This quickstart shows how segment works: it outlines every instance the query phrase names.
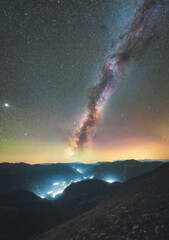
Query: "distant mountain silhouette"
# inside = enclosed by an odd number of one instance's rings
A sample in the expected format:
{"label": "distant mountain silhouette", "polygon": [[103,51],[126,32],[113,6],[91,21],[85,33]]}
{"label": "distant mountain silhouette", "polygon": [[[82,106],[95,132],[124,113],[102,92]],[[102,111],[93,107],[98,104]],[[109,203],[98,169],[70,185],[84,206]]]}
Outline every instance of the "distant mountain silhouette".
{"label": "distant mountain silhouette", "polygon": [[139,176],[156,168],[164,163],[159,161],[153,162],[141,162],[133,160],[126,161],[104,162],[92,164],[74,163],[64,163],[41,165],[39,164],[31,165],[23,163],[18,163],[14,164],[8,163],[0,163],[0,193],[6,193],[13,192],[17,190],[21,189],[33,192],[40,196],[49,191],[54,182],[69,182],[75,180],[81,180],[93,177],[104,181],[108,181],[110,177],[113,181],[117,181],[122,182],[127,180],[132,177]]}
{"label": "distant mountain silhouette", "polygon": [[142,162],[134,160],[127,160],[125,161],[121,161],[109,162],[101,163],[97,165],[94,165],[87,173],[88,176],[93,176],[98,179],[103,180],[105,180],[109,178],[110,177],[114,178],[114,182],[115,181],[123,182],[131,178],[145,174],[147,172],[151,171],[156,168],[162,164],[163,163],[159,161],[147,162]]}
{"label": "distant mountain silhouette", "polygon": [[169,230],[168,226],[169,220],[169,167],[169,163],[166,163],[153,171],[142,176],[131,179],[126,182],[119,185],[119,190],[113,193],[98,205],[87,212],[59,226],[54,228],[38,237],[34,240],[66,240],[70,239],[77,240],[86,239],[90,240],[117,239],[115,240],[124,239],[138,240],[142,239],[153,240],[157,239],[161,240],[165,240],[169,239]]}
{"label": "distant mountain silhouette", "polygon": [[36,194],[40,194],[48,191],[49,186],[52,186],[53,183],[57,181],[57,179],[61,180],[62,181],[67,181],[81,177],[81,174],[66,164],[62,164],[60,163],[56,164],[42,165],[39,164],[31,165],[23,163],[9,164],[11,163],[1,163],[0,166],[0,193],[7,193],[15,191],[21,189],[34,192]]}

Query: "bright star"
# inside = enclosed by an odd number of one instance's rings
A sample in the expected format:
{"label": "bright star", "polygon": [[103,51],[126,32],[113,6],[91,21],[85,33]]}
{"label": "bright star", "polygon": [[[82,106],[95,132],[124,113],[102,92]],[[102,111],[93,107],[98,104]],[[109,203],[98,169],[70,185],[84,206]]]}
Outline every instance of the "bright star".
{"label": "bright star", "polygon": [[4,105],[2,105],[6,108],[9,108],[10,107],[9,103],[4,103]]}

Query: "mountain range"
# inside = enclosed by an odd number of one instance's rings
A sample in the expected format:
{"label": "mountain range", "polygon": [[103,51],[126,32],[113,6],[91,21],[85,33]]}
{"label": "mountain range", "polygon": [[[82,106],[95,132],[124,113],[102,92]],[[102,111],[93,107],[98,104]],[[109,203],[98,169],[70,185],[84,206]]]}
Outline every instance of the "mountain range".
{"label": "mountain range", "polygon": [[75,183],[83,180],[95,178],[107,182],[116,182],[114,181],[123,182],[134,177],[139,176],[154,169],[164,163],[162,161],[156,161],[142,162],[134,160],[130,160],[126,161],[102,162],[92,164],[74,163],[65,163],[49,164],[45,165],[37,164],[32,165],[24,163],[0,163],[0,193],[8,193],[22,189],[28,191],[32,192],[39,196],[46,198],[56,197],[58,193],[62,192],[67,186],[75,182]]}
{"label": "mountain range", "polygon": [[[79,181],[71,182],[57,198],[41,198],[34,193],[24,189],[18,189],[22,184],[15,186],[15,192],[10,189],[0,192],[0,239],[5,240],[33,240],[82,239],[129,239],[127,240],[141,239],[152,240],[156,239],[169,240],[169,234],[168,226],[169,220],[169,163],[155,162],[137,162],[132,160],[128,161],[118,161],[114,163],[106,163],[88,164],[84,166],[80,163],[41,165],[13,164],[0,164],[0,177],[6,179],[17,178],[24,179],[24,175],[34,178],[37,171],[37,183],[33,178],[27,186],[33,189],[32,183],[39,185],[42,178],[42,190],[44,182],[52,184],[54,180],[61,181],[79,178]],[[64,169],[70,176],[62,175]],[[8,171],[3,172],[1,167],[8,168]],[[119,176],[120,182],[112,181]],[[105,180],[96,179],[95,176],[99,176]],[[61,179],[54,177],[57,172]],[[53,174],[49,181],[45,178]],[[58,187],[59,182],[55,182],[54,187]]]}

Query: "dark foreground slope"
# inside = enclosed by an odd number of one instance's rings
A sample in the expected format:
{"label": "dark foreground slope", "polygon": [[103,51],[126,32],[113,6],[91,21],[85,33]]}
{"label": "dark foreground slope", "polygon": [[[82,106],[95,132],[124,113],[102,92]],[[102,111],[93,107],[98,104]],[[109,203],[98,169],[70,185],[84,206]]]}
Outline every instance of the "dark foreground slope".
{"label": "dark foreground slope", "polygon": [[5,194],[0,194],[0,240],[27,240],[36,236],[50,229],[55,226],[62,224],[70,219],[80,215],[101,203],[106,197],[117,189],[120,183],[117,183],[112,185],[95,179],[90,179],[92,180],[87,180],[70,185],[59,199],[53,200],[42,199],[38,197],[33,193],[23,190],[19,190],[11,193]]}
{"label": "dark foreground slope", "polygon": [[157,239],[162,240],[169,240],[169,164],[168,162],[154,171],[143,176],[132,179],[120,185],[118,191],[96,207],[85,213],[55,228],[36,238],[36,240],[80,240],[84,239],[91,240],[95,239],[100,240],[106,239],[113,240],[123,239],[130,240],[134,239],[139,240],[143,239],[146,240],[153,240]]}

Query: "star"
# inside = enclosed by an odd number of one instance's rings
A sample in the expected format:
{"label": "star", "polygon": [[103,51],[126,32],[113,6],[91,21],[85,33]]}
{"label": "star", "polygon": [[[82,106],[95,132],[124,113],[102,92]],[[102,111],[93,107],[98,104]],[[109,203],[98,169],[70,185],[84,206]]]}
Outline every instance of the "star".
{"label": "star", "polygon": [[8,108],[10,107],[10,104],[9,103],[5,103],[4,102],[3,107]]}

